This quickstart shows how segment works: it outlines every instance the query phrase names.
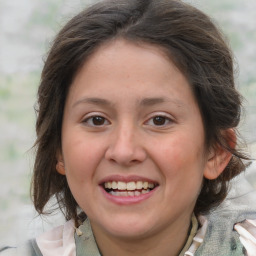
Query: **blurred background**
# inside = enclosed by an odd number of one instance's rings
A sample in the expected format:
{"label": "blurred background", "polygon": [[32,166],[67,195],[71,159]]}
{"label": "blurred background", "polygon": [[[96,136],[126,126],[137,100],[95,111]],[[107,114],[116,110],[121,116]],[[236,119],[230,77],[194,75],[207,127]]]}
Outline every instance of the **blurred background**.
{"label": "blurred background", "polygon": [[[35,139],[35,113],[33,107],[36,101],[36,94],[44,59],[54,36],[59,30],[74,14],[95,1],[75,0],[0,0],[0,247],[7,245],[16,245],[39,233],[63,222],[62,215],[58,213],[50,218],[38,217],[33,209],[29,194],[30,182],[34,156],[32,147]],[[186,0],[212,16],[226,36],[234,52],[237,64],[237,86],[245,98],[244,104],[245,108],[240,129],[242,135],[247,142],[250,155],[256,159],[256,18],[256,0]],[[245,174],[249,182],[256,188],[256,165],[254,161]]]}

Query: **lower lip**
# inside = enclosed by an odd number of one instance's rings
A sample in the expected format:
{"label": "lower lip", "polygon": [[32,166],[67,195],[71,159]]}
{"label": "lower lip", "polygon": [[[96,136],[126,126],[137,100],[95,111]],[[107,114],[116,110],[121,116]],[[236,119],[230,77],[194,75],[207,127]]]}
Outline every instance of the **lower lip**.
{"label": "lower lip", "polygon": [[154,194],[157,188],[156,188],[145,194],[143,194],[136,196],[116,196],[109,194],[111,193],[106,192],[104,188],[102,186],[101,189],[105,197],[112,202],[116,204],[122,205],[126,205],[137,204],[148,199],[149,198]]}

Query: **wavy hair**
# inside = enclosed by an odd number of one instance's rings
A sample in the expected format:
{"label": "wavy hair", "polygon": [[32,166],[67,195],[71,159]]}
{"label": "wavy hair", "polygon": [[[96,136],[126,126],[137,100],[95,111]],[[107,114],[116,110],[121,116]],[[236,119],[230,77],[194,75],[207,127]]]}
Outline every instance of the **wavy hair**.
{"label": "wavy hair", "polygon": [[37,131],[36,154],[31,191],[35,208],[40,214],[44,213],[44,209],[46,204],[52,196],[56,196],[59,206],[67,219],[73,218],[77,223],[79,207],[70,190],[65,176],[60,175],[56,170],[56,153],[61,150],[61,130],[64,107],[69,88],[77,73],[88,57],[102,45],[108,41],[120,38],[133,42],[150,44],[162,48],[188,80],[190,84],[202,115],[205,133],[206,148],[215,147],[222,147],[232,153],[232,158],[222,174],[216,180],[208,180],[204,178],[201,191],[194,210],[196,214],[206,213],[211,209],[219,205],[227,195],[229,181],[245,169],[244,159],[249,159],[242,152],[229,146],[226,130],[232,128],[235,132],[240,120],[241,106],[241,96],[235,88],[234,79],[233,59],[232,54],[222,34],[209,17],[194,7],[179,0],[110,0],[97,3],[84,10],[70,20],[61,30],[56,37],[49,52],[42,72],[40,85],[38,91],[36,133]]}

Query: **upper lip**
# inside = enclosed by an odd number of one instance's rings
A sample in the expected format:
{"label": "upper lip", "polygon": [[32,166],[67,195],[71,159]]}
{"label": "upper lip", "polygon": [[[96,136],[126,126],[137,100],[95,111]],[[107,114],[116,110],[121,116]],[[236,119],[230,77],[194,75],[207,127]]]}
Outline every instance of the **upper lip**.
{"label": "upper lip", "polygon": [[121,175],[111,175],[106,177],[101,180],[100,180],[99,184],[104,184],[105,182],[118,181],[126,182],[139,181],[146,181],[150,183],[156,184],[160,184],[157,181],[144,177],[136,175],[123,176]]}

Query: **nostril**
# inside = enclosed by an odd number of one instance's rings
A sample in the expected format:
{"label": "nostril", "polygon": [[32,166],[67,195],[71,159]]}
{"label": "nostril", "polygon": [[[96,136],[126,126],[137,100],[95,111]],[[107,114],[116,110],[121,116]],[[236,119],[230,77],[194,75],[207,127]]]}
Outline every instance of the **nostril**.
{"label": "nostril", "polygon": [[135,160],[130,161],[130,163],[132,163],[137,164],[135,163],[140,163],[140,161],[135,159]]}

